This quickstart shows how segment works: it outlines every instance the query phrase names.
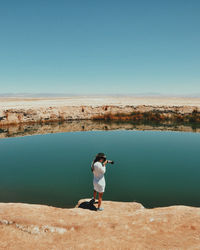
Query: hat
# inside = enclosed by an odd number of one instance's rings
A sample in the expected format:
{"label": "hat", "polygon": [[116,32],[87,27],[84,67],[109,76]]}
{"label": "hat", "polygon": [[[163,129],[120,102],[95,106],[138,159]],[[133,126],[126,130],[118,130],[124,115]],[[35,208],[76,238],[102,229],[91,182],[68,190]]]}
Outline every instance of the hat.
{"label": "hat", "polygon": [[102,158],[106,159],[106,155],[103,153],[98,153],[96,156],[96,157],[101,158]]}

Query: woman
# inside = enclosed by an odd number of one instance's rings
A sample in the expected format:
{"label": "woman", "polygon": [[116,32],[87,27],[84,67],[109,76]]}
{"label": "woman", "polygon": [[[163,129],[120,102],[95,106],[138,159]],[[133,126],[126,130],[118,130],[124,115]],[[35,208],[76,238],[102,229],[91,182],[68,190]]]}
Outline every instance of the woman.
{"label": "woman", "polygon": [[92,203],[94,203],[96,199],[97,192],[99,193],[98,206],[97,211],[101,211],[105,210],[101,207],[102,197],[105,190],[105,181],[104,174],[106,170],[106,166],[107,162],[106,157],[104,153],[98,153],[96,156],[95,160],[93,161],[91,166],[93,173],[94,176],[93,181],[94,191],[93,196]]}

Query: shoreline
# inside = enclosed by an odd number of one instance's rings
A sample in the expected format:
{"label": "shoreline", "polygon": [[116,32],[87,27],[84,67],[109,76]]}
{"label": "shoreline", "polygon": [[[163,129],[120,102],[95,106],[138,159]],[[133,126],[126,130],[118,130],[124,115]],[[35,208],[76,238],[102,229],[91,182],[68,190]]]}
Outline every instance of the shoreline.
{"label": "shoreline", "polygon": [[195,109],[199,114],[200,110],[200,98],[161,98],[117,97],[70,97],[68,98],[25,98],[18,98],[14,101],[8,98],[0,98],[0,127],[7,125],[27,124],[36,123],[59,122],[77,120],[92,120],[98,117],[108,116],[108,114],[116,115],[124,113],[128,114],[133,113],[143,113],[154,112],[161,113],[170,119],[170,113],[185,116],[192,113]]}

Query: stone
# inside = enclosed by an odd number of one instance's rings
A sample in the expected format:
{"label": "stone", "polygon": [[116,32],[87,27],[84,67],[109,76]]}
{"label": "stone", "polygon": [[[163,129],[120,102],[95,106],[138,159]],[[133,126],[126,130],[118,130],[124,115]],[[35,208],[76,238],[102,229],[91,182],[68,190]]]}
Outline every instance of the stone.
{"label": "stone", "polygon": [[200,208],[185,206],[178,206],[164,207],[149,209],[144,208],[141,203],[131,202],[125,202],[103,201],[104,212],[98,212],[88,209],[91,207],[80,208],[84,204],[89,204],[89,199],[83,199],[78,202],[76,207],[71,209],[59,208],[44,205],[15,203],[0,203],[0,249],[12,250],[33,249],[43,250],[44,249],[160,249],[198,249],[200,245]]}

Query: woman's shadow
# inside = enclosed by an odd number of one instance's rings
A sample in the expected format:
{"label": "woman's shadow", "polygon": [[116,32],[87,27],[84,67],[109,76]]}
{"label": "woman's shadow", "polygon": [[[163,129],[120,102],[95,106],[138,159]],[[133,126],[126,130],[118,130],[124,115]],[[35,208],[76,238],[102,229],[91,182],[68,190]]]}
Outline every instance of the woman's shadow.
{"label": "woman's shadow", "polygon": [[94,200],[92,199],[89,201],[85,201],[81,203],[78,207],[79,208],[87,209],[95,211],[97,211],[97,208],[93,205],[99,202],[94,202]]}

